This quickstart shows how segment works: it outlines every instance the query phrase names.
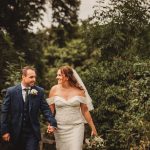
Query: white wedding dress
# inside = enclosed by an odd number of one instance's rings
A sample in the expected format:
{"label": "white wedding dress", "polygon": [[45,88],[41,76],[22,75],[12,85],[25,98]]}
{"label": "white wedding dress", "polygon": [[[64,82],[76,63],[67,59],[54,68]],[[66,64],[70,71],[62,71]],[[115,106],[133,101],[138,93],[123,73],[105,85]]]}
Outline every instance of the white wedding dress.
{"label": "white wedding dress", "polygon": [[55,118],[57,120],[58,128],[56,132],[54,133],[56,144],[56,146],[57,150],[82,150],[83,145],[84,133],[84,126],[85,120],[82,114],[80,107],[80,103],[85,103],[86,105],[85,97],[79,96],[75,96],[67,100],[59,96],[55,96],[51,98],[48,98],[47,100],[48,104],[55,104],[56,113]]}

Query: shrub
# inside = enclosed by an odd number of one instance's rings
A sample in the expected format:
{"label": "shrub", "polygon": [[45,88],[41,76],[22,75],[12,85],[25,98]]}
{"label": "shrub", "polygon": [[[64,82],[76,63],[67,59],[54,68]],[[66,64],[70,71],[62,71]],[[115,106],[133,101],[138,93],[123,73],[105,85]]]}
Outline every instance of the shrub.
{"label": "shrub", "polygon": [[150,60],[139,60],[137,57],[136,59],[124,61],[125,60],[117,59],[110,62],[106,61],[100,62],[98,65],[94,66],[87,72],[83,75],[86,86],[90,94],[93,99],[93,101],[95,108],[92,112],[93,119],[97,127],[98,131],[102,136],[106,142],[107,149],[109,150],[132,149],[130,148],[136,149],[137,147],[143,149],[148,149],[150,141],[150,96],[149,92],[150,86]]}

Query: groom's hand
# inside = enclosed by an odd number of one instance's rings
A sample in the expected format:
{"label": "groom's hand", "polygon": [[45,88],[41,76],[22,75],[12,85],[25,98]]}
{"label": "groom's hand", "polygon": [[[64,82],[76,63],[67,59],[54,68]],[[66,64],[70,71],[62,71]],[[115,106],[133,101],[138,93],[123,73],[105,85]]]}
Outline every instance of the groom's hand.
{"label": "groom's hand", "polygon": [[54,127],[49,124],[47,129],[47,133],[52,133],[57,129]]}
{"label": "groom's hand", "polygon": [[2,137],[2,138],[4,141],[8,141],[9,143],[10,138],[10,134],[9,133],[5,133]]}

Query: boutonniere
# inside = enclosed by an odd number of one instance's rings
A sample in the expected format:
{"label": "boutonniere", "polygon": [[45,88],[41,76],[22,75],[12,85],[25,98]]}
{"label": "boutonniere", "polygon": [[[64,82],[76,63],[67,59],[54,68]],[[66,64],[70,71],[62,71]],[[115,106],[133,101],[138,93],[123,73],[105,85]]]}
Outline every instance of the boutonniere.
{"label": "boutonniere", "polygon": [[31,89],[29,94],[32,95],[37,95],[38,93],[39,92],[35,89]]}

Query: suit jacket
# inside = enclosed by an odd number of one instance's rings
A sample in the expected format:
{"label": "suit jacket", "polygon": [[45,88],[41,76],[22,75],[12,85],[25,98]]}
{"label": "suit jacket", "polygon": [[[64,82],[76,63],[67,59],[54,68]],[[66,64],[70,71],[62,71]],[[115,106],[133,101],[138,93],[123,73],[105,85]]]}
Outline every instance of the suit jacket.
{"label": "suit jacket", "polygon": [[[11,139],[16,142],[20,134],[22,125],[23,117],[23,100],[21,84],[16,86],[8,88],[5,96],[3,101],[1,113],[1,134],[10,133]],[[35,133],[35,134],[39,140],[41,139],[40,130],[39,115],[39,111],[41,110],[46,119],[51,125],[52,126],[57,127],[57,125],[56,121],[52,115],[52,114],[46,101],[45,100],[44,95],[44,91],[41,87],[35,86],[30,89],[35,89],[37,92],[37,94],[32,94],[30,93],[28,97],[29,99],[29,114],[31,122],[31,124]]]}

